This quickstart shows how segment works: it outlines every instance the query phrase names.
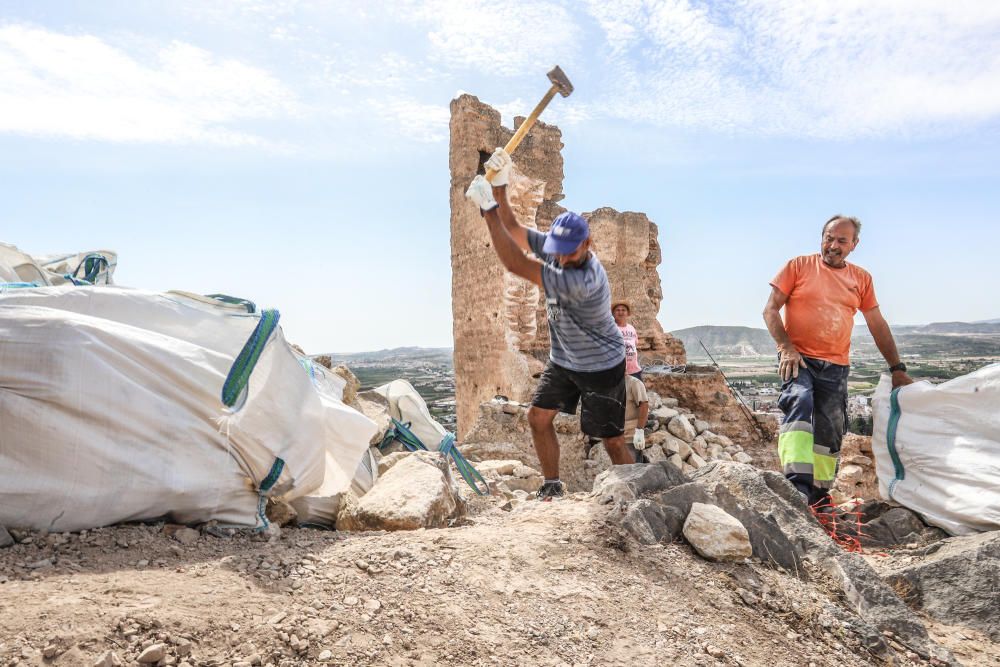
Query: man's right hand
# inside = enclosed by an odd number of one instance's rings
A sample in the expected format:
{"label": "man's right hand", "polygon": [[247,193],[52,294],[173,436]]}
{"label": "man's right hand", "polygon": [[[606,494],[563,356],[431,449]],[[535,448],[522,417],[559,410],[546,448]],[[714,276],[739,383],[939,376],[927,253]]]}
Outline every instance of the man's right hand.
{"label": "man's right hand", "polygon": [[499,187],[508,185],[513,164],[510,155],[502,148],[498,147],[484,165],[487,170],[494,170],[496,173],[491,182],[494,187]]}
{"label": "man's right hand", "polygon": [[496,208],[498,205],[494,198],[490,184],[483,175],[477,175],[472,181],[465,194],[470,199],[480,206],[481,211],[485,212]]}
{"label": "man's right hand", "polygon": [[790,379],[798,377],[799,367],[805,368],[806,364],[801,354],[794,347],[789,345],[780,349],[779,372],[782,381],[786,382]]}

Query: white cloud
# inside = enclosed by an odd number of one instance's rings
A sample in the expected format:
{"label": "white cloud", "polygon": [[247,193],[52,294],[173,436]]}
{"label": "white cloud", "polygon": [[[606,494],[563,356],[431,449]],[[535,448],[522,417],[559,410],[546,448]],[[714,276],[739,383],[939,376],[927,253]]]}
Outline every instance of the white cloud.
{"label": "white cloud", "polygon": [[570,13],[561,3],[530,0],[519,2],[502,2],[494,0],[423,0],[407,4],[401,17],[427,26],[432,58],[450,67],[472,67],[495,75],[510,76],[537,72],[540,64],[570,63],[577,54],[580,30]]}
{"label": "white cloud", "polygon": [[368,99],[368,105],[395,132],[412,140],[429,143],[442,141],[447,138],[450,115],[448,106],[422,103],[413,98],[405,97],[384,99]]}
{"label": "white cloud", "polygon": [[1000,4],[961,0],[943,3],[932,0],[887,0],[876,4],[865,0],[739,0],[711,4],[686,0],[621,0],[615,3],[591,0],[588,9],[607,39],[608,112],[611,116],[660,124],[839,139],[935,132],[1000,116]]}
{"label": "white cloud", "polygon": [[276,79],[264,71],[233,60],[219,59],[208,51],[177,41],[150,55],[150,62],[143,62],[91,35],[73,36],[21,25],[0,26],[0,132],[125,142],[209,142],[229,145],[260,144],[265,141],[236,127],[239,122],[274,118],[296,113],[297,104],[292,94]]}

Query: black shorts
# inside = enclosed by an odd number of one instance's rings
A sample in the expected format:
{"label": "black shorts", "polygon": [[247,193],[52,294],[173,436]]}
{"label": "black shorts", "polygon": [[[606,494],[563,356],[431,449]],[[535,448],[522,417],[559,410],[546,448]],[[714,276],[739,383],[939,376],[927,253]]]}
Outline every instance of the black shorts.
{"label": "black shorts", "polygon": [[549,360],[540,378],[531,402],[534,407],[574,414],[582,396],[581,429],[586,435],[601,438],[621,436],[624,432],[626,389],[624,361],[610,369],[594,372],[577,372],[562,367]]}

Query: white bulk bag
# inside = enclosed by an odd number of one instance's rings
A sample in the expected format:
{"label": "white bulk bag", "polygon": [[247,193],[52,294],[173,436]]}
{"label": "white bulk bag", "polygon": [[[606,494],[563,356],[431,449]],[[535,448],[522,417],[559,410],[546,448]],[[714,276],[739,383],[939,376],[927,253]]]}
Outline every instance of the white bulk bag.
{"label": "white bulk bag", "polygon": [[429,450],[434,451],[438,450],[442,440],[449,432],[431,416],[424,400],[411,384],[401,378],[372,389],[373,391],[385,397],[389,405],[390,416],[405,424],[409,424],[409,429],[424,445]]}
{"label": "white bulk bag", "polygon": [[231,524],[258,525],[259,488],[269,473],[281,470],[269,492],[290,500],[321,487],[338,492],[347,488],[374,432],[374,423],[316,385],[277,327],[267,337],[240,402],[227,410],[219,397],[234,362],[262,318],[244,307],[175,293],[160,293],[115,287],[60,287],[0,290],[0,524],[57,531],[77,530],[126,521],[165,517],[185,523],[213,520]]}
{"label": "white bulk bag", "polygon": [[1000,529],[1000,362],[938,385],[923,381],[900,388],[893,396],[890,376],[884,373],[873,397],[874,420],[873,445],[881,495],[921,514],[927,522],[955,536]]}

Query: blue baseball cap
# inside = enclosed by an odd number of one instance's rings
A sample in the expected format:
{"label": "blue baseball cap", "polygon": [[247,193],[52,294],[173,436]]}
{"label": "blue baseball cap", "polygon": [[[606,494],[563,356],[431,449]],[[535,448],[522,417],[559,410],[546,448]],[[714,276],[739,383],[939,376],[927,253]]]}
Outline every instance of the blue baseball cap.
{"label": "blue baseball cap", "polygon": [[589,237],[589,225],[583,217],[575,213],[568,211],[561,214],[554,219],[546,238],[543,247],[545,253],[557,255],[569,255],[576,251],[582,242]]}

